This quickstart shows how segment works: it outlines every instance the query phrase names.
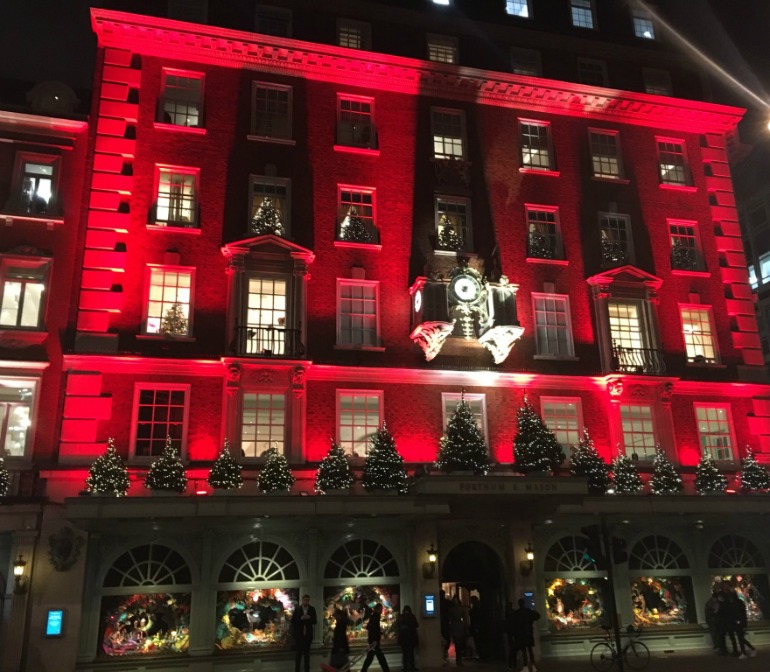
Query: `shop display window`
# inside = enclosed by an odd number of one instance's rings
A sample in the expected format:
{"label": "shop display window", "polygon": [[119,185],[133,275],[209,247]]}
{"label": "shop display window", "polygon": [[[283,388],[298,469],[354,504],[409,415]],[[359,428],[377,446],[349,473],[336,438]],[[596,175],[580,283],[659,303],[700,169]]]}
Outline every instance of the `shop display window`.
{"label": "shop display window", "polygon": [[219,591],[217,597],[217,627],[215,645],[219,650],[277,648],[287,648],[291,644],[289,630],[292,613],[299,601],[299,589],[264,588],[229,591]]}
{"label": "shop display window", "polygon": [[642,576],[631,582],[631,595],[633,603],[634,621],[636,626],[650,626],[679,625],[696,622],[692,585],[690,577],[676,576],[661,577],[651,576]]}
{"label": "shop display window", "polygon": [[398,585],[386,585],[380,586],[368,585],[366,586],[353,586],[325,587],[324,592],[323,638],[325,644],[331,644],[334,628],[334,611],[339,608],[346,611],[350,622],[348,637],[350,644],[365,644],[367,640],[366,625],[375,605],[381,603],[383,610],[381,617],[382,639],[383,643],[395,644],[396,640],[393,625],[398,614],[400,589]]}
{"label": "shop display window", "polygon": [[546,580],[546,618],[550,629],[557,631],[582,628],[600,627],[604,614],[604,590],[607,580],[600,578],[572,579],[559,578],[555,578]]}
{"label": "shop display window", "polygon": [[724,574],[711,577],[712,592],[733,590],[745,604],[748,621],[770,620],[770,604],[768,600],[770,593],[768,589],[768,575],[736,574]]}

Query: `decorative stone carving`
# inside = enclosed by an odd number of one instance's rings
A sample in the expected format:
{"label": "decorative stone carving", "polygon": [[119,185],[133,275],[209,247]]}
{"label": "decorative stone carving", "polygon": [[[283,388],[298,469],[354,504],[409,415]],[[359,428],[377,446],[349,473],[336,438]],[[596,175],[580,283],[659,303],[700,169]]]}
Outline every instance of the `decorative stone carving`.
{"label": "decorative stone carving", "polygon": [[524,331],[523,327],[517,326],[497,326],[484,333],[478,340],[492,355],[495,364],[500,364],[506,359],[516,341],[520,338]]}
{"label": "decorative stone carving", "polygon": [[416,327],[410,335],[410,339],[415,343],[420,346],[425,355],[426,361],[430,361],[438,355],[445,341],[452,332],[454,328],[454,322],[450,323],[444,322],[424,322]]}
{"label": "decorative stone carving", "polygon": [[606,385],[608,394],[609,394],[611,401],[615,402],[619,401],[623,394],[624,386],[622,379],[613,378],[613,379],[608,380]]}
{"label": "decorative stone carving", "polygon": [[227,366],[226,377],[226,392],[228,396],[232,397],[236,395],[240,388],[240,382],[242,371],[240,365],[236,362],[232,362]]}
{"label": "decorative stone carving", "polygon": [[306,373],[304,368],[300,367],[295,367],[291,373],[291,379],[292,391],[295,397],[300,398],[305,394],[305,379]]}
{"label": "decorative stone carving", "polygon": [[268,369],[263,369],[258,372],[257,376],[258,382],[265,384],[269,384],[273,382],[273,372]]}
{"label": "decorative stone carving", "polygon": [[669,381],[663,384],[660,393],[660,402],[665,406],[670,406],[672,402],[674,391],[674,383]]}
{"label": "decorative stone carving", "polygon": [[59,532],[49,536],[49,560],[56,571],[67,571],[78,561],[80,554],[80,550],[84,542],[83,538],[79,536],[69,527],[62,527]]}

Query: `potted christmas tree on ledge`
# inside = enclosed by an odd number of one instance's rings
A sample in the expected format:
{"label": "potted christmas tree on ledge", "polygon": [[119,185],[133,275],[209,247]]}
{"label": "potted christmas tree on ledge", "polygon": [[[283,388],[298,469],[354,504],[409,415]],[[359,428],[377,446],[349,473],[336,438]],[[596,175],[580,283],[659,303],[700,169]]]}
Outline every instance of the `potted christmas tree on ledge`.
{"label": "potted christmas tree on ledge", "polygon": [[657,495],[668,495],[679,494],[683,489],[683,481],[672,462],[667,458],[660,445],[656,446],[656,452],[653,464],[653,474],[650,480],[650,489],[652,494]]}
{"label": "potted christmas tree on ledge", "polygon": [[264,467],[259,474],[257,484],[260,491],[266,494],[287,494],[291,489],[295,480],[285,456],[279,453],[275,447],[270,447],[266,453],[267,459]]}
{"label": "potted christmas tree on ledge", "polygon": [[162,453],[151,465],[145,480],[145,485],[153,494],[164,495],[171,495],[185,492],[187,484],[187,478],[184,467],[172,443],[169,435],[166,440],[166,444]]}
{"label": "potted christmas tree on ledge", "polygon": [[746,450],[746,455],[741,462],[742,466],[739,477],[740,485],[743,492],[754,493],[767,491],[770,487],[770,474],[767,469],[758,463],[751,450],[748,446]]}
{"label": "potted christmas tree on ledge", "polygon": [[233,493],[242,487],[243,483],[240,467],[233,457],[230,451],[228,440],[225,438],[223,447],[211,469],[208,477],[207,482],[212,488],[215,494],[220,494]]}
{"label": "potted christmas tree on ledge", "polygon": [[589,434],[587,428],[583,428],[583,433],[579,440],[579,447],[573,451],[570,466],[570,475],[588,478],[588,490],[590,494],[602,495],[606,494],[611,485],[611,480],[609,474],[609,466],[599,455]]}
{"label": "potted christmas tree on ledge", "polygon": [[355,481],[346,455],[341,447],[332,439],[331,447],[320,463],[317,471],[315,489],[320,494],[347,494]]}
{"label": "potted christmas tree on ledge", "polygon": [[727,487],[727,478],[718,468],[708,450],[704,450],[700,461],[696,468],[695,483],[696,490],[700,495],[720,494],[724,493]]}
{"label": "potted christmas tree on ledge", "polygon": [[625,455],[619,455],[613,460],[612,467],[612,487],[615,493],[623,495],[640,494],[643,488],[643,482],[636,466],[635,462]]}
{"label": "potted christmas tree on ledge", "polygon": [[365,460],[362,481],[364,489],[368,492],[376,494],[404,494],[408,491],[407,477],[402,456],[398,452],[393,438],[384,423],[370,440],[370,448]]}
{"label": "potted christmas tree on ledge", "polygon": [[445,434],[440,440],[439,452],[435,463],[437,468],[446,473],[457,472],[465,472],[475,475],[486,475],[489,469],[488,449],[469,404],[465,401],[463,393],[447,425]]}
{"label": "potted christmas tree on ledge", "polygon": [[95,495],[104,495],[120,497],[125,496],[130,486],[130,481],[127,469],[122,459],[115,449],[114,440],[111,436],[108,440],[106,452],[95,460],[89,469],[89,474],[85,481],[88,493]]}
{"label": "potted christmas tree on ledge", "polygon": [[563,451],[554,434],[545,424],[525,395],[522,407],[517,410],[517,420],[518,430],[513,444],[514,470],[523,474],[540,475],[547,475],[556,471],[565,459]]}

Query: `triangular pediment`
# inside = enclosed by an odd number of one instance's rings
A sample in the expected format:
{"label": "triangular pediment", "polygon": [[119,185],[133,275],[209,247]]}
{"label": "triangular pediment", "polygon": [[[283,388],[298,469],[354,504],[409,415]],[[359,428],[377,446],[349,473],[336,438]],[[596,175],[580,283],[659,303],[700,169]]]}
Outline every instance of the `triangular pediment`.
{"label": "triangular pediment", "polygon": [[313,261],[315,256],[312,251],[282,237],[272,234],[266,234],[227,243],[221,247],[221,253],[227,257],[251,255],[273,257],[279,256],[304,259],[309,265]]}
{"label": "triangular pediment", "polygon": [[657,290],[663,283],[662,279],[647,272],[633,265],[625,265],[607,270],[586,279],[588,285],[595,286],[609,285],[615,283],[620,284],[643,285]]}

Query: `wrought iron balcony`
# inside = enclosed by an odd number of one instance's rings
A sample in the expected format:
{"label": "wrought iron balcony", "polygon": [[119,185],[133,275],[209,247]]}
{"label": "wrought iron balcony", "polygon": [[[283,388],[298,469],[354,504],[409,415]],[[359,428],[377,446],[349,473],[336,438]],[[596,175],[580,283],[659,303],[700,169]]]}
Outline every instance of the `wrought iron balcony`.
{"label": "wrought iron balcony", "polygon": [[293,358],[300,357],[305,354],[305,348],[301,341],[301,334],[299,329],[289,329],[282,327],[238,326],[237,330],[235,351],[241,356],[268,357]]}
{"label": "wrought iron balcony", "polygon": [[12,465],[8,465],[9,482],[6,497],[11,498],[30,499],[44,496],[45,492],[46,480],[40,478],[37,468],[33,467],[17,468]]}
{"label": "wrought iron balcony", "polygon": [[653,375],[661,375],[665,373],[666,368],[662,352],[660,350],[648,348],[635,348],[623,347],[613,343],[611,367],[613,371],[625,373]]}

